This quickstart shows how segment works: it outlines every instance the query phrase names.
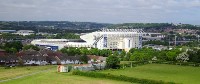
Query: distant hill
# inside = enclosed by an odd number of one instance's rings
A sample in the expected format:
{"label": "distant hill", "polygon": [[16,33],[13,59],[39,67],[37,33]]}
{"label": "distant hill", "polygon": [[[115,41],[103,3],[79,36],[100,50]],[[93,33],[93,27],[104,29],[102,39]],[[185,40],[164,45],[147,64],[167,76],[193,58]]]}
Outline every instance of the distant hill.
{"label": "distant hill", "polygon": [[77,22],[61,21],[18,21],[20,22],[16,21],[0,21],[0,29],[16,29],[14,30],[23,29],[42,28],[57,29],[97,29],[109,26],[110,25],[112,24],[99,23],[89,22]]}
{"label": "distant hill", "polygon": [[195,25],[185,24],[183,24],[179,23],[181,24],[166,23],[125,23],[121,24],[109,25],[108,28],[112,28],[113,30],[113,28],[118,29],[143,29],[144,31],[151,32],[163,32],[164,30],[171,29],[195,29],[200,30],[200,27]]}
{"label": "distant hill", "polygon": [[79,33],[90,32],[98,30],[102,28],[112,28],[119,29],[123,28],[130,29],[140,28],[144,30],[144,31],[155,32],[161,32],[167,29],[181,28],[192,29],[196,29],[200,30],[200,27],[198,26],[187,24],[182,24],[162,23],[132,23],[114,24],[101,23],[89,22],[78,22],[60,21],[18,21],[0,21],[0,30],[30,30],[43,32],[54,33],[66,32],[75,33]]}
{"label": "distant hill", "polygon": [[174,25],[167,23],[125,23],[123,24],[110,25],[108,28],[115,28],[119,29],[124,28],[132,29],[139,28],[157,28],[166,27],[170,27]]}
{"label": "distant hill", "polygon": [[108,28],[118,28],[116,29],[125,28],[131,29],[140,28],[145,28],[143,29],[148,28],[164,28],[169,27],[176,28],[180,28],[195,29],[199,29],[200,27],[200,26],[196,25],[187,24],[183,24],[179,23],[181,24],[166,23],[125,23],[121,24],[109,25]]}

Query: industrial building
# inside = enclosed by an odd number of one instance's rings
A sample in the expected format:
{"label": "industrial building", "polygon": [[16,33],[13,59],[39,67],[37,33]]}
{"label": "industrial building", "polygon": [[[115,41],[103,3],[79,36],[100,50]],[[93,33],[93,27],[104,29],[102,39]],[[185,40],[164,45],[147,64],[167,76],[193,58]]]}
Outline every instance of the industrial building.
{"label": "industrial building", "polygon": [[61,49],[64,47],[82,47],[93,48],[104,49],[119,50],[123,50],[127,51],[132,48],[141,48],[142,46],[142,37],[144,33],[143,30],[139,29],[103,29],[98,31],[97,31],[81,35],[80,38],[84,41],[80,41],[65,39],[37,39],[32,41],[31,43],[38,46],[44,46],[52,50],[56,50]]}
{"label": "industrial building", "polygon": [[15,33],[12,34],[24,35],[23,36],[34,34],[34,31],[30,30],[20,30]]}

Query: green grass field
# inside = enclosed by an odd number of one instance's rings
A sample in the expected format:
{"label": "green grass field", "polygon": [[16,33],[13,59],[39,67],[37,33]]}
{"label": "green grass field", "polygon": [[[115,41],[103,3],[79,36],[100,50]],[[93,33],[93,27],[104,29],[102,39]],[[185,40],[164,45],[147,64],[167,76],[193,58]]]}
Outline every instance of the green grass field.
{"label": "green grass field", "polygon": [[5,69],[5,67],[0,67],[0,80],[3,80],[11,78],[18,76],[19,76],[31,73],[39,71],[46,70],[52,68],[56,68],[56,66],[27,66],[25,67],[13,67],[9,69]]}
{"label": "green grass field", "polygon": [[155,80],[161,80],[169,82],[173,82],[187,84],[200,84],[200,79],[199,81],[200,75],[200,67],[184,66],[173,65],[161,64],[146,64],[148,65],[137,66],[137,67],[121,69],[117,70],[109,70],[101,71],[101,73],[109,73],[115,75],[126,75],[126,76],[139,78]]}
{"label": "green grass field", "polygon": [[[29,76],[17,79],[16,79],[1,83],[2,84],[28,84],[26,83],[33,84],[130,84],[129,82],[125,82],[112,80],[96,78],[85,77],[83,76],[71,75],[71,73],[60,73],[56,72],[56,66],[32,66],[30,67],[19,67],[8,69],[0,68],[0,76],[1,80],[27,74],[43,70],[46,70],[47,71],[36,74]],[[115,75],[125,75],[131,77],[146,79],[157,80],[162,80],[168,82],[173,82],[187,84],[200,84],[200,79],[199,81],[200,73],[200,67],[182,66],[175,65],[159,64],[146,64],[148,65],[136,66],[138,67],[129,68],[114,70],[109,70],[99,71],[102,73],[109,73]],[[46,69],[52,68],[49,70]]]}
{"label": "green grass field", "polygon": [[[28,72],[32,72],[45,69],[45,68],[49,68],[54,67],[50,70],[48,70],[44,72],[36,74],[22,78],[16,79],[1,83],[2,84],[33,84],[130,84],[132,83],[119,81],[104,79],[92,78],[80,76],[71,75],[71,73],[60,73],[56,72],[56,67],[54,66],[32,66],[34,67],[29,67],[31,71]],[[0,72],[4,74],[4,75],[4,77],[12,77],[21,74],[26,74],[28,73],[26,69],[28,67],[25,67],[21,68],[11,69],[7,71],[7,68],[5,71],[2,67],[0,70]],[[1,74],[0,76],[3,80],[3,76]],[[8,72],[9,72],[6,76],[5,73],[7,73]],[[16,75],[12,75],[12,73],[14,74]]]}

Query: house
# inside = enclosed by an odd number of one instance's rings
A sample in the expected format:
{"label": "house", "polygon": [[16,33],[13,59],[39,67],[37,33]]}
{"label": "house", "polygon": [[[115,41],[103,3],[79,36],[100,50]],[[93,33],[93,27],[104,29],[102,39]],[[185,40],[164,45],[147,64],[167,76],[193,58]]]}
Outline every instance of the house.
{"label": "house", "polygon": [[6,53],[7,54],[5,50],[0,49],[0,65],[5,65],[6,61],[6,55],[7,57]]}
{"label": "house", "polygon": [[18,65],[19,60],[18,59],[15,55],[11,54],[8,54],[4,56],[0,56],[0,65],[12,65],[13,66]]}
{"label": "house", "polygon": [[41,56],[43,55],[37,51],[30,49],[25,51],[19,51],[21,52],[17,53],[17,57],[19,57],[19,59],[23,61],[25,65],[46,65],[47,64],[46,59],[46,57],[45,56]]}
{"label": "house", "polygon": [[15,54],[9,54],[4,50],[0,49],[0,65],[9,65],[10,64],[17,65],[19,60],[18,59]]}
{"label": "house", "polygon": [[6,58],[7,54],[5,50],[0,49],[0,65],[4,65],[6,62]]}
{"label": "house", "polygon": [[97,63],[104,62],[105,64],[106,60],[107,57],[100,56],[92,55],[87,55],[89,59],[88,62],[89,63],[99,62]]}
{"label": "house", "polygon": [[6,65],[14,65],[14,66],[19,64],[19,62],[18,64],[19,60],[15,54],[8,54],[6,58]]}
{"label": "house", "polygon": [[60,52],[50,50],[46,49],[43,49],[39,51],[37,51],[30,49],[31,50],[27,50],[19,52],[17,55],[22,61],[23,59],[24,64],[27,65],[40,65],[55,64],[79,64],[80,62],[80,57],[78,56],[68,56]]}
{"label": "house", "polygon": [[39,52],[44,56],[46,56],[48,62],[50,62],[52,64],[79,64],[80,62],[80,56],[69,56],[60,52],[56,51],[53,51],[48,49],[44,49],[40,51]]}
{"label": "house", "polygon": [[54,51],[47,49],[43,49],[37,52],[41,53],[40,54],[46,58],[46,62],[49,64],[61,64],[60,59],[58,58],[62,57],[62,53],[58,53]]}
{"label": "house", "polygon": [[87,55],[89,59],[88,62],[88,64],[91,64],[95,70],[100,69],[104,69],[106,65],[106,59],[107,57],[100,56],[92,55]]}
{"label": "house", "polygon": [[61,62],[61,64],[80,64],[81,63],[80,58],[80,56],[70,56],[64,55],[66,56],[63,56],[60,58]]}
{"label": "house", "polygon": [[1,49],[0,50],[0,56],[5,56],[7,54],[5,50]]}

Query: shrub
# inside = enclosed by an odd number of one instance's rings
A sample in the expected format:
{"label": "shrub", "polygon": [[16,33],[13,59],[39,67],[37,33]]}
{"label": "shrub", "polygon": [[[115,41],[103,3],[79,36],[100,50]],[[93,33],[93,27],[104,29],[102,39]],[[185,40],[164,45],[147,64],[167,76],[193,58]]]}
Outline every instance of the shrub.
{"label": "shrub", "polygon": [[104,78],[114,80],[124,81],[134,83],[149,84],[176,84],[172,82],[165,82],[160,80],[160,81],[155,80],[143,79],[131,77],[126,76],[122,75],[116,76],[118,75],[113,75],[109,73],[108,74],[93,72],[85,72],[77,71],[73,71],[72,74],[75,75],[85,76],[89,77],[98,78]]}

